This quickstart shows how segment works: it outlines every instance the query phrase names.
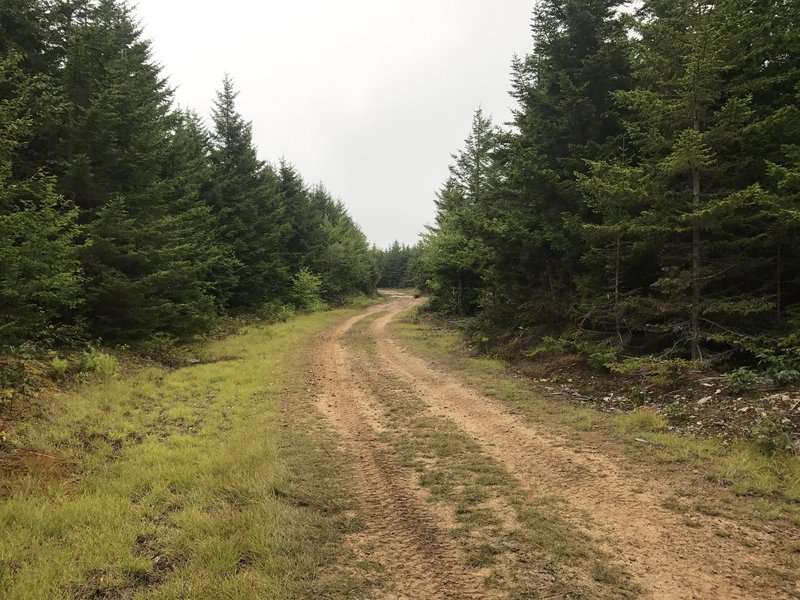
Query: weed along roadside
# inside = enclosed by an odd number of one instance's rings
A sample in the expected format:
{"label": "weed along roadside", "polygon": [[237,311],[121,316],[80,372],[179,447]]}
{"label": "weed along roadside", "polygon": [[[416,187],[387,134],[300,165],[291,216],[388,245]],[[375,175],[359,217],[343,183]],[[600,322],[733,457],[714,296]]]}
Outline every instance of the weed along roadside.
{"label": "weed along roadside", "polygon": [[342,487],[346,472],[330,436],[318,427],[309,411],[303,374],[310,357],[306,349],[317,333],[354,312],[346,309],[299,316],[285,323],[244,327],[226,338],[206,344],[203,363],[176,369],[148,367],[129,374],[112,375],[109,358],[92,357],[105,373],[64,391],[43,391],[37,400],[41,413],[5,430],[0,491],[0,597],[9,599],[117,597],[148,598],[312,598],[336,592],[346,598],[361,585],[356,577],[329,567],[322,577],[319,565],[346,564],[339,538],[352,524],[346,514],[349,501]]}

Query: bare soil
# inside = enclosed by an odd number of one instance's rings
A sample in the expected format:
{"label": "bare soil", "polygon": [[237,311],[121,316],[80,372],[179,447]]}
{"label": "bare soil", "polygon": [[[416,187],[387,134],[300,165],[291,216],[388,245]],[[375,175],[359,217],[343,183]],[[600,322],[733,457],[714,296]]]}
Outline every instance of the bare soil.
{"label": "bare soil", "polygon": [[[388,598],[494,598],[507,596],[507,589],[493,583],[486,568],[470,566],[454,534],[453,507],[432,500],[415,470],[405,465],[387,439],[388,413],[394,402],[401,403],[409,388],[424,407],[420,411],[453,424],[516,481],[531,501],[556,497],[570,526],[609,556],[610,563],[628,574],[639,597],[673,599],[800,598],[799,580],[773,576],[785,571],[787,538],[796,538],[798,531],[771,531],[719,516],[694,514],[689,518],[665,507],[677,488],[693,484],[684,474],[649,469],[600,443],[589,448],[531,421],[510,404],[487,397],[461,382],[455,375],[410,352],[390,333],[389,322],[419,302],[408,295],[396,294],[384,304],[370,308],[321,336],[314,351],[317,361],[309,376],[317,407],[341,441],[341,450],[351,459],[352,493],[357,500],[357,517],[364,527],[347,539],[356,555],[378,565],[386,583],[372,597]],[[359,358],[343,338],[364,318],[372,321],[362,332],[375,354]],[[603,576],[595,576],[583,597],[617,597],[603,586]],[[378,396],[369,381],[382,376],[403,382],[403,386],[386,386]],[[518,561],[513,568],[536,571],[539,566]],[[736,531],[737,536],[721,537],[719,531]],[[514,514],[505,514],[505,522],[516,522]],[[504,503],[502,513],[518,510]]]}
{"label": "bare soil", "polygon": [[457,547],[447,535],[440,515],[426,503],[425,495],[413,472],[401,466],[399,461],[379,438],[383,428],[377,403],[357,380],[352,369],[351,360],[341,342],[342,336],[358,321],[385,307],[374,307],[350,319],[320,340],[312,383],[317,385],[317,406],[341,437],[343,450],[352,458],[352,491],[359,503],[358,515],[364,530],[352,536],[350,541],[357,555],[364,560],[376,562],[387,575],[388,582],[382,598],[394,599],[447,598],[482,598],[489,597],[481,587],[478,577],[466,567]]}

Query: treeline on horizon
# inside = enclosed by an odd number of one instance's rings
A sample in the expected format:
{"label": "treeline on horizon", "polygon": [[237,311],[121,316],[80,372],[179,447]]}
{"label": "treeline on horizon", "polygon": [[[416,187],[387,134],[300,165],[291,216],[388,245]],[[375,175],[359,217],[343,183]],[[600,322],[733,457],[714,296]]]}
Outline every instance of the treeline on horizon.
{"label": "treeline on horizon", "polygon": [[392,245],[385,249],[373,248],[379,274],[377,288],[408,288],[420,285],[417,270],[421,249],[419,244],[411,245],[402,244],[396,240]]}
{"label": "treeline on horizon", "polygon": [[436,224],[424,235],[414,267],[418,283],[429,291],[433,308],[444,313],[474,316],[472,326],[493,339],[524,352],[546,336],[561,337],[561,348],[604,348],[619,356],[651,354],[667,358],[715,359],[732,365],[765,361],[800,376],[800,4],[795,0],[647,0],[631,3],[608,0],[539,0],[532,19],[533,51],[513,61],[512,96],[517,102],[510,128],[500,128],[478,109],[464,147],[453,156],[451,174],[438,193]]}
{"label": "treeline on horizon", "polygon": [[302,307],[318,301],[341,303],[353,294],[373,293],[377,275],[374,253],[344,207],[320,185],[310,187],[288,161],[273,165],[259,159],[252,139],[251,124],[236,111],[234,85],[227,75],[215,101],[209,129],[194,113],[176,109],[171,91],[127,4],[119,0],[5,0],[0,3],[0,348],[31,342],[44,347],[90,339],[128,343],[164,334],[181,340],[209,330],[220,315],[254,311],[275,311],[288,304]]}

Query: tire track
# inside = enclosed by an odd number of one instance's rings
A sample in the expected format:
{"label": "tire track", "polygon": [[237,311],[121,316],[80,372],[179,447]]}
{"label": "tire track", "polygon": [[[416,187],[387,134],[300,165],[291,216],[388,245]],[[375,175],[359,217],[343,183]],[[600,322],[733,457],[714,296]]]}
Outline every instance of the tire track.
{"label": "tire track", "polygon": [[[574,524],[562,519],[559,510],[548,510],[518,484],[518,480],[484,452],[472,438],[447,418],[435,416],[409,387],[375,358],[374,351],[359,352],[366,334],[363,326],[349,336],[350,359],[359,380],[367,385],[380,405],[393,448],[404,454],[406,462],[413,455],[412,463],[430,492],[437,488],[441,499],[435,506],[441,509],[453,529],[460,529],[459,540],[463,550],[470,552],[473,560],[487,561],[486,574],[493,584],[514,598],[615,598],[631,598],[636,592],[623,571],[605,564],[605,553],[583,533],[576,531]],[[484,482],[478,490],[473,487],[480,478]],[[601,564],[603,578],[595,578]]]}
{"label": "tire track", "polygon": [[315,404],[340,436],[346,453],[352,460],[352,486],[364,527],[362,532],[353,536],[354,550],[361,558],[378,563],[385,571],[388,581],[380,597],[392,600],[438,598],[461,599],[497,597],[494,592],[486,589],[475,572],[465,566],[461,554],[426,501],[415,474],[401,466],[389,447],[379,439],[384,428],[378,405],[358,380],[341,339],[352,326],[363,318],[387,309],[383,304],[351,318],[334,330],[321,338],[317,348],[317,366],[312,373],[318,388]]}

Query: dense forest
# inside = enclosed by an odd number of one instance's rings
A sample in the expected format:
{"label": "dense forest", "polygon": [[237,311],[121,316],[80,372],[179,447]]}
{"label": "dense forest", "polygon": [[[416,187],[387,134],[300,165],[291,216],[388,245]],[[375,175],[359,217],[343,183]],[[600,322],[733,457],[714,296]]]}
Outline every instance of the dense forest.
{"label": "dense forest", "polygon": [[379,273],[378,288],[404,288],[413,287],[418,284],[418,278],[417,269],[420,252],[420,245],[409,246],[396,241],[389,248],[383,249],[373,248]]}
{"label": "dense forest", "polygon": [[0,4],[0,347],[30,342],[43,346],[100,338],[115,342],[137,342],[158,334],[183,339],[210,329],[220,315],[244,312],[275,311],[286,305],[303,306],[317,302],[341,303],[353,294],[373,292],[377,277],[375,258],[364,236],[342,205],[321,186],[309,186],[288,161],[273,165],[258,159],[250,124],[237,110],[234,83],[226,75],[217,96],[208,128],[193,112],[177,110],[169,87],[126,3],[119,0],[3,0]]}
{"label": "dense forest", "polygon": [[418,271],[437,311],[475,317],[472,324],[489,337],[526,349],[544,336],[561,337],[562,347],[589,345],[615,353],[724,361],[730,364],[762,361],[800,373],[800,203],[800,5],[794,0],[646,0],[629,4],[617,0],[540,0],[533,11],[533,52],[514,61],[511,88],[516,107],[507,128],[500,127],[478,109],[465,145],[453,157],[450,176],[437,195],[437,221],[424,236]]}
{"label": "dense forest", "polygon": [[210,330],[220,315],[342,302],[354,294],[417,283],[431,295],[431,306],[440,312],[473,317],[471,325],[493,339],[525,350],[547,335],[624,354],[782,363],[800,368],[797,333],[800,322],[800,8],[795,0],[652,0],[630,3],[613,0],[539,0],[532,15],[533,51],[512,64],[513,121],[502,127],[478,109],[464,147],[454,154],[450,174],[437,195],[437,217],[419,245],[373,249],[342,205],[320,185],[310,187],[289,162],[266,163],[257,156],[250,123],[237,110],[235,85],[229,76],[222,81],[208,126],[194,112],[176,109],[171,90],[126,3],[119,0],[7,0],[0,2],[0,346],[14,346],[29,340],[43,346],[93,339],[130,343],[164,333],[182,339]]}

